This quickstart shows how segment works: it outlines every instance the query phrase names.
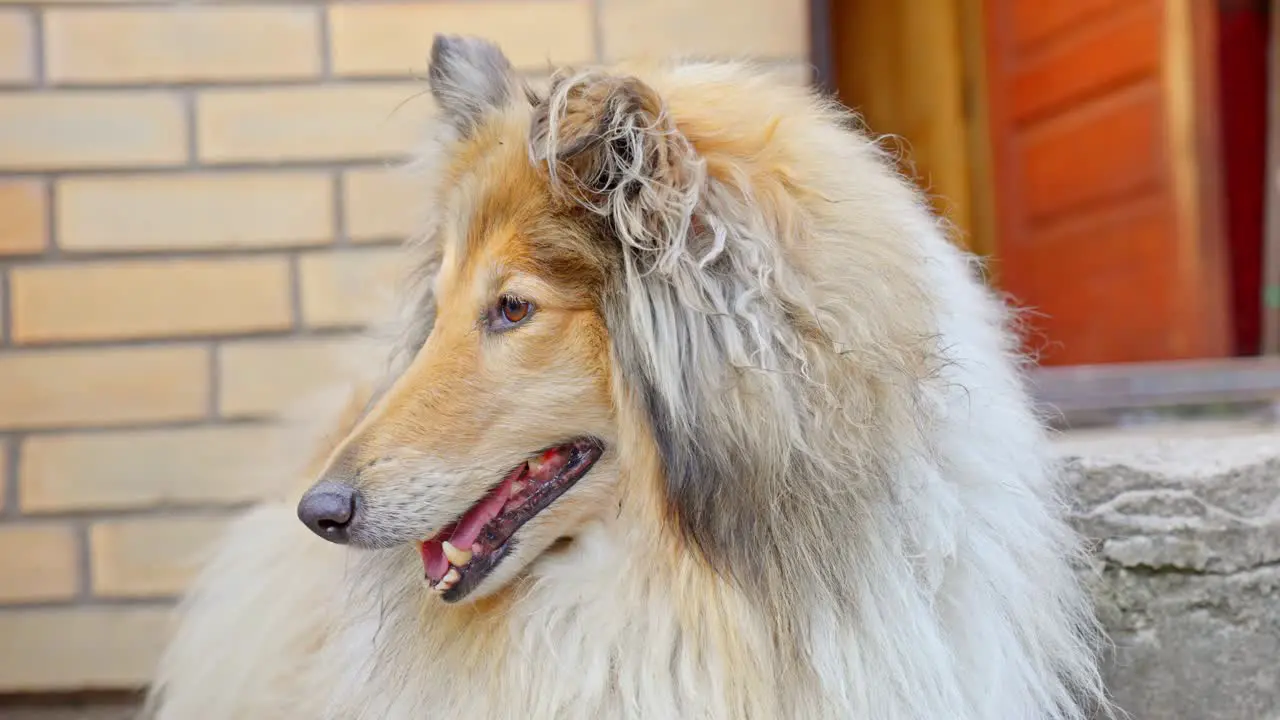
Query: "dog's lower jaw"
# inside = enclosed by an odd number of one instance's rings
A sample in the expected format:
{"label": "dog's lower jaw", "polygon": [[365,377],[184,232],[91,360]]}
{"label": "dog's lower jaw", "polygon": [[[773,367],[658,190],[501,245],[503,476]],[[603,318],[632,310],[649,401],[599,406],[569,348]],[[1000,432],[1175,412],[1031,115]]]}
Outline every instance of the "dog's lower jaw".
{"label": "dog's lower jaw", "polygon": [[447,602],[459,602],[481,586],[519,543],[522,528],[548,508],[586,476],[605,452],[604,443],[596,438],[580,437],[569,442],[540,451],[512,470],[474,506],[434,536],[418,543],[426,587]]}

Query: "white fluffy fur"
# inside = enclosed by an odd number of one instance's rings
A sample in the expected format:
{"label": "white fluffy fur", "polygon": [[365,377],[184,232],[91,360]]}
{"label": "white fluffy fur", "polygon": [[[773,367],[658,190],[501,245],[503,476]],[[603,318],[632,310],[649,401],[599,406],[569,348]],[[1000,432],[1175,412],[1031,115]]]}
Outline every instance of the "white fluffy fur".
{"label": "white fluffy fur", "polygon": [[[1078,543],[1060,517],[1047,443],[1023,389],[1004,310],[974,279],[974,269],[869,140],[827,122],[831,112],[795,91],[758,86],[761,101],[815,107],[784,142],[796,174],[831,196],[806,199],[789,222],[809,237],[808,271],[820,279],[800,292],[831,338],[871,372],[894,356],[871,345],[883,317],[920,312],[934,331],[938,362],[911,392],[910,418],[863,427],[847,408],[813,406],[829,433],[849,432],[877,462],[884,493],[868,492],[859,528],[847,538],[849,556],[829,565],[850,603],[778,595],[780,607],[763,606],[732,583],[717,581],[693,554],[671,556],[671,540],[641,512],[605,513],[580,529],[569,552],[535,561],[514,599],[497,610],[443,606],[420,589],[413,548],[367,552],[322,543],[297,521],[292,505],[269,503],[237,523],[185,601],[183,622],[158,671],[151,711],[158,720],[577,718],[854,718],[870,720],[1078,720],[1103,700],[1094,655],[1097,636],[1088,603],[1071,571]],[[676,109],[710,84],[760,82],[741,66],[700,65],[671,71],[651,81]],[[885,291],[877,254],[897,246],[912,263],[915,283]],[[773,232],[756,217],[733,217],[709,216],[719,254],[741,226],[757,240]],[[792,603],[803,626],[784,639],[808,667],[800,673],[777,648],[776,617]],[[829,452],[843,444],[805,437],[811,451]],[[825,380],[845,371],[807,367],[809,376]],[[765,427],[760,437],[786,438],[793,428]],[[761,278],[793,291],[797,277]],[[823,564],[824,558],[795,558],[800,568]],[[892,298],[869,312],[866,298]],[[771,241],[760,252],[782,253]],[[834,467],[844,459],[818,457]]]}

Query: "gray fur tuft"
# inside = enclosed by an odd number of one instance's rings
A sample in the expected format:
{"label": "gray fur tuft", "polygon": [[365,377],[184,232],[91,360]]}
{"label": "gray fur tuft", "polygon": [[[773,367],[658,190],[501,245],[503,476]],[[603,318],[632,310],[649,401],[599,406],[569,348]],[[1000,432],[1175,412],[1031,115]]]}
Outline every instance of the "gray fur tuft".
{"label": "gray fur tuft", "polygon": [[511,64],[499,48],[491,42],[476,38],[437,34],[432,45],[428,77],[432,94],[450,125],[462,136],[471,135],[488,113],[506,106],[511,101],[516,79]]}
{"label": "gray fur tuft", "polygon": [[[830,385],[814,373],[819,366],[837,360],[837,348],[818,330],[819,321],[767,218],[750,203],[751,188],[709,178],[704,161],[672,121],[657,93],[633,78],[587,72],[557,78],[546,102],[535,110],[531,141],[534,160],[546,163],[553,187],[602,218],[621,258],[621,273],[603,301],[615,357],[624,377],[642,400],[664,464],[668,499],[675,522],[712,565],[755,593],[785,634],[798,633],[805,620],[784,610],[810,606],[815,592],[840,605],[847,601],[841,567],[848,557],[846,547],[825,547],[858,535],[865,499],[881,491],[873,485],[883,458],[868,455],[855,437],[836,438],[813,409],[829,407]],[[827,443],[848,445],[833,451]]]}

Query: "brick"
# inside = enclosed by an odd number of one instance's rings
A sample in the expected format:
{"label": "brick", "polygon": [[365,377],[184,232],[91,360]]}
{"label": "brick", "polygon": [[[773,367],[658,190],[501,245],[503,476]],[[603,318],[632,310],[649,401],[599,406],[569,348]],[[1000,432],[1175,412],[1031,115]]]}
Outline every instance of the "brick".
{"label": "brick", "polygon": [[355,337],[280,339],[226,343],[220,348],[219,409],[225,417],[250,417],[279,416],[317,392],[330,388],[349,385],[355,381],[360,369],[376,362],[377,351],[361,338]]}
{"label": "brick", "polygon": [[393,239],[402,240],[410,236],[420,228],[427,209],[426,182],[404,170],[382,169],[358,169],[344,173],[344,190],[343,205],[348,237],[356,241]]}
{"label": "brick", "polygon": [[227,518],[202,516],[119,520],[94,523],[90,528],[91,588],[95,595],[106,597],[140,597],[173,596],[181,593],[197,572],[227,524]]}
{"label": "brick", "polygon": [[317,77],[321,69],[318,14],[314,8],[295,6],[178,7],[111,9],[54,9],[45,14],[47,76],[54,82],[94,83],[161,82],[192,82],[247,79],[266,80]]}
{"label": "brick", "polygon": [[419,132],[424,116],[431,112],[432,100],[421,84],[379,83],[374,84],[207,90],[200,95],[197,103],[199,157],[204,162],[271,162],[309,160],[373,159],[404,155],[420,137]]}
{"label": "brick", "polygon": [[139,688],[148,682],[168,638],[172,620],[169,607],[69,607],[64,608],[9,610],[0,611],[0,692],[74,691],[94,689]]}
{"label": "brick", "polygon": [[402,264],[398,247],[308,254],[300,260],[301,295],[303,323],[311,327],[348,327],[364,325],[383,316],[390,308],[400,280],[408,271]]}
{"label": "brick", "polygon": [[185,347],[142,347],[132,348],[88,349],[25,352],[0,355],[0,428],[36,428],[185,420],[203,417],[208,407],[209,358],[206,349]]}
{"label": "brick", "polygon": [[2,180],[0,184],[0,256],[41,252],[46,245],[47,229],[46,191],[43,183],[35,180]]}
{"label": "brick", "polygon": [[292,322],[289,270],[284,258],[265,257],[259,258],[101,262],[82,264],[22,267],[11,270],[11,340],[20,344],[62,341],[165,337],[250,332],[288,329]]}
{"label": "brick", "polygon": [[216,249],[290,246],[323,243],[333,239],[333,182],[327,173],[293,172],[254,172],[250,173],[164,174],[70,178],[57,185],[57,222],[60,246],[65,250],[101,252]]}
{"label": "brick", "polygon": [[34,24],[29,13],[13,10],[2,10],[0,14],[0,84],[29,84],[35,80]]}
{"label": "brick", "polygon": [[551,64],[572,64],[594,60],[591,4],[586,0],[496,1],[479,3],[456,1],[427,3],[381,2],[340,3],[329,7],[334,72],[343,75],[408,75],[425,70],[432,32],[482,36],[499,44],[514,66],[523,69],[545,69]]}
{"label": "brick", "polygon": [[18,476],[21,510],[25,513],[40,513],[97,510],[149,509],[189,505],[234,505],[261,499],[290,481],[270,466],[281,442],[280,429],[254,425],[235,425],[167,429],[31,435],[23,440]]}
{"label": "brick", "polygon": [[74,528],[69,524],[40,523],[0,526],[0,603],[33,602],[63,600],[73,597],[78,589],[78,550]]}
{"label": "brick", "polygon": [[186,123],[179,95],[156,91],[63,90],[37,93],[0,92],[0,170],[36,170],[130,166],[145,167],[179,164],[185,161],[187,144]]}
{"label": "brick", "polygon": [[725,57],[746,55],[764,58],[802,58],[808,54],[808,7],[805,0],[704,0],[697,2],[682,0],[602,0],[600,11],[604,54],[609,60],[643,58],[656,59],[675,54],[690,54]]}

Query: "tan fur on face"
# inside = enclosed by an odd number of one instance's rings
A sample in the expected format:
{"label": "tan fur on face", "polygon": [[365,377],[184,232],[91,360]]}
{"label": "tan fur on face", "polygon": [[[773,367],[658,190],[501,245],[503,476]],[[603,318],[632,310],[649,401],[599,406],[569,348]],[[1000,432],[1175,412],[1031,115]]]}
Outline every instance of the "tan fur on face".
{"label": "tan fur on face", "polygon": [[[335,453],[323,478],[349,483],[360,491],[365,512],[362,531],[353,536],[357,544],[378,548],[425,539],[455,520],[516,465],[542,449],[586,434],[609,441],[613,435],[608,341],[588,272],[573,278],[538,258],[538,249],[562,245],[568,229],[555,215],[565,209],[552,200],[542,179],[527,162],[515,126],[487,125],[459,149],[449,172],[449,190],[439,199],[448,208],[438,232],[443,261],[434,282],[436,313],[431,334],[407,368]],[[589,474],[589,479],[520,529],[518,546],[484,587],[487,591],[500,587],[558,537],[571,536],[583,518],[600,511],[615,470],[607,457]],[[534,315],[523,326],[500,334],[487,331],[482,318],[507,293],[534,302]]]}

